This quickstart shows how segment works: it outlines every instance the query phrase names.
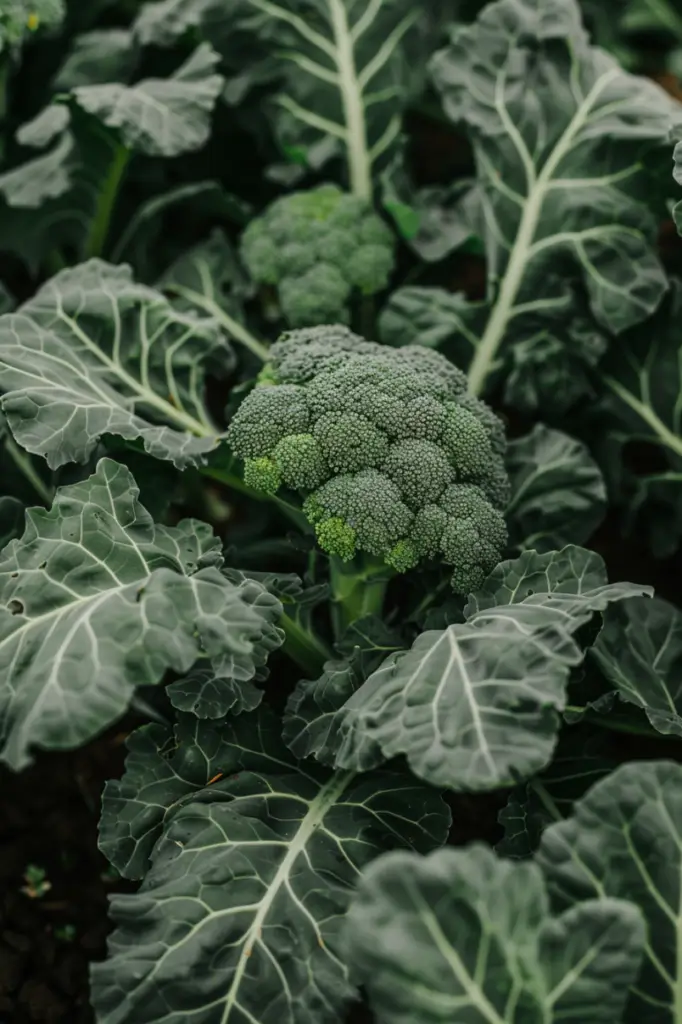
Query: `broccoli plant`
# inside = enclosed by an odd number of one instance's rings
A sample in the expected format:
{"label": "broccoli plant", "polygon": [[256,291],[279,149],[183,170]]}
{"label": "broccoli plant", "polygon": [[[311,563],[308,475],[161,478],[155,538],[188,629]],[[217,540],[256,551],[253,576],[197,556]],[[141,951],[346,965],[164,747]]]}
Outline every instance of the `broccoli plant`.
{"label": "broccoli plant", "polygon": [[467,393],[465,376],[437,353],[412,345],[391,351],[357,336],[340,326],[294,331],[272,346],[261,384],[247,396],[231,422],[226,439],[237,456],[243,459],[246,485],[273,494],[283,485],[301,493],[303,513],[314,527],[320,547],[332,557],[336,599],[342,603],[347,624],[360,614],[380,611],[379,590],[367,586],[374,573],[385,579],[388,569],[402,574],[431,559],[452,567],[452,586],[463,595],[480,585],[499,559],[508,538],[503,514],[510,493],[504,464],[505,438],[503,426],[488,407]]}
{"label": "broccoli plant", "polygon": [[[682,767],[682,614],[679,589],[682,509],[681,290],[673,222],[681,231],[682,107],[652,80],[638,78],[587,37],[577,0],[113,0],[65,4],[0,4],[0,60],[12,68],[0,213],[0,762],[18,774],[33,762],[50,795],[54,754],[98,743],[125,738],[127,759],[102,792],[99,849],[109,862],[110,941],[91,969],[89,997],[99,1024],[344,1024],[358,1001],[383,1024],[682,1024]],[[53,1016],[82,1019],[84,991]],[[603,41],[610,38],[602,7],[585,1]],[[668,20],[662,3],[646,22]],[[33,55],[25,42],[44,25]],[[646,12],[631,3],[626,22]]]}
{"label": "broccoli plant", "polygon": [[241,256],[254,281],[275,287],[283,316],[291,327],[308,327],[323,323],[350,323],[353,295],[373,296],[387,287],[394,265],[395,240],[392,231],[374,211],[367,200],[343,192],[335,185],[324,185],[307,191],[292,193],[273,202],[261,216],[250,222],[241,239]]}

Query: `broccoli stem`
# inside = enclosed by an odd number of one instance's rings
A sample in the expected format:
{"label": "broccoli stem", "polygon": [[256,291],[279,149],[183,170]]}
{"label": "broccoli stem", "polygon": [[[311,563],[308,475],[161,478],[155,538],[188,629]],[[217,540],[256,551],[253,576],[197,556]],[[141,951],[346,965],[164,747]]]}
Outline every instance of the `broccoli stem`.
{"label": "broccoli stem", "polygon": [[84,247],[84,254],[87,259],[101,256],[107,241],[112,217],[119,193],[131,156],[130,152],[122,143],[117,143],[109,170],[97,199],[95,211]]}
{"label": "broccoli stem", "polygon": [[330,559],[330,581],[332,596],[332,614],[335,635],[338,640],[353,622],[370,615],[381,615],[387,586],[393,572],[383,561],[366,556],[360,556],[346,563],[333,555]]}
{"label": "broccoli stem", "polygon": [[311,533],[311,525],[300,509],[277,495],[263,493],[247,486],[239,475],[228,468],[223,468],[208,466],[202,466],[199,471],[201,475],[217,481],[228,488],[255,500],[266,501],[276,505],[289,520],[295,526],[303,533]]}
{"label": "broccoli stem", "polygon": [[303,626],[285,612],[280,620],[279,624],[285,633],[285,641],[281,649],[304,673],[308,678],[316,679],[321,675],[325,662],[331,659],[332,653],[318,636],[310,629]]}

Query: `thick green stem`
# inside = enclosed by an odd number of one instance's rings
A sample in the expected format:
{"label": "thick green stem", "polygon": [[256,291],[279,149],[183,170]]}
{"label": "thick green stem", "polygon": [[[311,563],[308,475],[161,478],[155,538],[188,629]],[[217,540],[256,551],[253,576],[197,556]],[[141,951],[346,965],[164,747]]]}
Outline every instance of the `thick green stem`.
{"label": "thick green stem", "polygon": [[5,133],[6,127],[6,121],[9,103],[8,95],[10,72],[10,61],[6,54],[4,59],[0,58],[0,166],[4,163],[6,143]]}
{"label": "thick green stem", "polygon": [[226,469],[208,466],[200,468],[201,474],[220,483],[229,488],[256,500],[268,501],[276,505],[291,522],[302,532],[310,533],[312,529],[308,521],[301,510],[277,495],[272,495],[257,491],[247,486],[239,475]]}
{"label": "thick green stem", "polygon": [[110,168],[98,197],[95,211],[88,235],[85,243],[84,254],[86,258],[98,257],[102,254],[109,232],[111,220],[122,181],[132,153],[119,142],[116,147]]}
{"label": "thick green stem", "polygon": [[585,707],[574,706],[568,705],[564,711],[581,715],[581,720],[593,724],[610,731],[660,740],[662,734],[652,727],[645,724],[627,720],[607,713],[601,713]]}
{"label": "thick green stem", "polygon": [[33,488],[45,505],[49,507],[52,502],[54,495],[53,489],[46,485],[38,474],[28,453],[20,448],[7,430],[4,436],[4,449],[14,462],[17,468]]}
{"label": "thick green stem", "polygon": [[332,653],[318,636],[292,618],[285,612],[279,623],[285,634],[285,641],[282,647],[282,651],[303,671],[308,678],[316,679],[321,675],[324,663],[332,658]]}
{"label": "thick green stem", "polygon": [[387,586],[393,572],[384,562],[365,557],[346,562],[333,556],[330,560],[330,581],[332,593],[332,614],[335,634],[338,640],[352,623],[366,616],[381,615]]}

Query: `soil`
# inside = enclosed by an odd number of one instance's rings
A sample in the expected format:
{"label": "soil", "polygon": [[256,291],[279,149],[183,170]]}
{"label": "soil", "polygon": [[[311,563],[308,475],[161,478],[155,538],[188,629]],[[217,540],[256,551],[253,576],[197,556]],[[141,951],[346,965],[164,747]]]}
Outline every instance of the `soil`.
{"label": "soil", "polygon": [[[107,894],[132,888],[131,884],[111,877],[106,860],[97,850],[97,827],[101,794],[105,779],[122,774],[125,722],[80,750],[61,754],[39,754],[33,765],[18,775],[0,768],[0,1024],[89,1024],[95,1019],[89,1007],[88,972],[90,962],[104,958],[108,931]],[[43,869],[49,888],[41,895],[36,884],[32,896],[21,890],[28,887],[24,874],[31,865]]]}

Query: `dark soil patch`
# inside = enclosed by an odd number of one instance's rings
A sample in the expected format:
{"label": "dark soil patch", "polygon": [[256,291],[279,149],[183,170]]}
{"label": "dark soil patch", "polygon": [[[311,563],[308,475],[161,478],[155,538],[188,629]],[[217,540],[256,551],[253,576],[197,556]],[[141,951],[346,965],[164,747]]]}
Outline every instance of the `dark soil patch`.
{"label": "dark soil patch", "polygon": [[[107,918],[107,894],[134,887],[107,872],[108,864],[97,848],[97,827],[102,789],[107,778],[121,775],[125,751],[121,726],[72,754],[40,754],[32,766],[18,775],[0,768],[0,1024],[27,1024],[38,1021],[53,1024],[88,1024],[95,1019],[89,1006],[88,983],[89,962],[104,958],[109,924]],[[43,870],[49,887],[42,896],[25,894],[25,873],[30,864]]]}

